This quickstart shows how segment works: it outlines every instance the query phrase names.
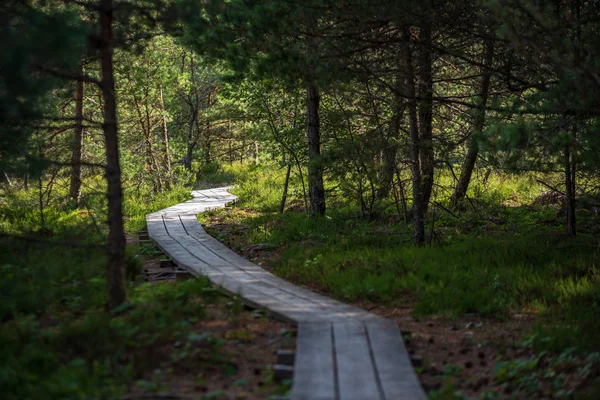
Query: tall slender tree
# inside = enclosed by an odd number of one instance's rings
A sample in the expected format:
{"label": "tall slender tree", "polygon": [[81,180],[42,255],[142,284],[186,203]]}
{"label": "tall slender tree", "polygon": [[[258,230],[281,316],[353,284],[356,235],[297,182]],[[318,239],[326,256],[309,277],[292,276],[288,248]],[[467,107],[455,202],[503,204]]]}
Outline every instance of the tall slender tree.
{"label": "tall slender tree", "polygon": [[425,238],[423,194],[421,168],[421,139],[419,133],[418,108],[416,90],[416,82],[414,70],[412,50],[410,45],[411,39],[410,26],[404,26],[403,31],[403,44],[405,80],[405,92],[408,99],[408,108],[410,140],[410,158],[412,177],[413,203],[412,205],[413,217],[413,236],[415,244],[420,245],[424,243]]}
{"label": "tall slender tree", "polygon": [[451,199],[451,203],[456,206],[466,195],[474,168],[479,154],[479,148],[478,137],[484,129],[485,123],[486,110],[489,94],[491,77],[492,73],[491,70],[494,53],[494,39],[489,37],[484,40],[484,52],[481,70],[481,81],[473,125],[473,129],[468,144],[468,150],[462,165],[460,177],[455,188]]}
{"label": "tall slender tree", "polygon": [[[82,181],[82,153],[84,133],[83,120],[85,93],[85,82],[79,80],[75,82],[76,86],[75,95],[75,124],[73,132],[71,155],[70,193],[71,198],[78,206],[80,201]],[[80,71],[81,76],[85,74],[85,70],[82,63]]]}
{"label": "tall slender tree", "polygon": [[117,107],[115,89],[113,57],[114,47],[113,24],[114,4],[112,0],[100,0],[98,6],[100,30],[98,44],[102,77],[100,85],[104,102],[104,118],[103,127],[106,150],[106,169],[108,208],[108,222],[109,226],[108,245],[108,304],[110,309],[115,309],[127,300],[125,282],[125,236],[123,224],[123,193],[121,183],[121,171],[119,153],[117,114]]}

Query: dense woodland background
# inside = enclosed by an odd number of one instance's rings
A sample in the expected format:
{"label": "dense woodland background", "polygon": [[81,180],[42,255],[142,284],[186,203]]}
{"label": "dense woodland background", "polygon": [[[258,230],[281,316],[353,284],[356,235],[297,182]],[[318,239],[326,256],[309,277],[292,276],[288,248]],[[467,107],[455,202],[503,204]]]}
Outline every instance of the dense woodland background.
{"label": "dense woodland background", "polygon": [[[149,344],[181,333],[144,321],[152,309],[171,322],[184,318],[174,308],[161,309],[161,298],[187,299],[203,291],[192,285],[157,290],[139,284],[140,260],[153,251],[131,244],[131,235],[145,228],[145,214],[188,199],[190,189],[235,183],[241,202],[234,209],[209,216],[236,228],[213,231],[240,252],[248,246],[270,251],[264,262],[277,274],[347,301],[366,301],[385,306],[408,305],[415,315],[460,318],[467,314],[508,322],[516,313],[533,315],[525,341],[529,359],[501,361],[493,386],[470,394],[480,398],[594,396],[599,369],[600,276],[597,269],[600,225],[600,2],[580,0],[361,1],[61,0],[3,0],[0,11],[0,340],[13,345],[1,347],[0,387],[8,387],[8,398],[115,398],[140,374],[138,361],[125,362],[119,358],[140,330],[158,331]],[[459,383],[437,385],[431,397],[462,396]],[[113,339],[90,347],[100,329]],[[88,372],[79,372],[78,361],[87,362]]]}

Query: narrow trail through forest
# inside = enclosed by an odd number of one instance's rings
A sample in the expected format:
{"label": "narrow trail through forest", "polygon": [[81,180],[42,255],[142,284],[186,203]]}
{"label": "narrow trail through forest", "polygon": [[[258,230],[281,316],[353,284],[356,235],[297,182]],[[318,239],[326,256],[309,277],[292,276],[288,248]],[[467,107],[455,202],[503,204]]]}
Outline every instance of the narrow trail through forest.
{"label": "narrow trail through forest", "polygon": [[413,369],[398,326],[392,321],[294,285],[277,277],[238,255],[206,233],[196,218],[197,213],[222,207],[238,199],[226,191],[227,187],[192,192],[193,199],[146,216],[149,237],[179,266],[196,275],[206,276],[214,283],[232,295],[238,295],[249,305],[267,309],[276,317],[298,324],[298,333],[291,400],[365,400],[426,399],[425,394]]}

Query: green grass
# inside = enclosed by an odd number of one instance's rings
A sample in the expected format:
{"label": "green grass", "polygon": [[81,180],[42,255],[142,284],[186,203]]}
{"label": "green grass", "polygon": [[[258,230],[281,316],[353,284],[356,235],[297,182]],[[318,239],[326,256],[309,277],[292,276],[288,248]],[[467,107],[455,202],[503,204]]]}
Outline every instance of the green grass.
{"label": "green grass", "polygon": [[238,178],[238,174],[243,173],[245,170],[238,162],[231,165],[223,165],[216,163],[201,166],[192,165],[195,172],[196,180],[193,186],[197,189],[204,189],[222,186],[226,186],[231,184]]}
{"label": "green grass", "polygon": [[[242,164],[236,162],[232,164],[210,165],[197,172],[199,179],[193,187],[201,189],[230,185],[236,186],[231,191],[239,196],[240,204],[255,209],[263,211],[277,211],[281,198],[286,168],[279,165],[266,165]],[[300,180],[295,172],[290,179],[289,199],[288,204],[292,202],[301,203],[303,198]]]}
{"label": "green grass", "polygon": [[[78,210],[68,198],[67,185],[64,179],[54,183],[55,190],[51,199],[44,198],[43,216],[39,208],[39,193],[35,190],[13,189],[3,193],[0,199],[0,232],[7,234],[20,234],[43,233],[47,236],[71,234],[81,240],[99,240],[106,235],[106,223],[107,215],[105,185],[103,181],[94,178],[84,181],[85,190],[82,195],[82,208]],[[126,188],[124,191],[123,206],[125,229],[129,232],[135,232],[145,227],[145,215],[163,208],[180,203],[191,198],[190,189],[178,183],[171,190],[161,193],[153,193],[149,187]]]}
{"label": "green grass", "polygon": [[175,205],[192,198],[189,187],[177,186],[170,191],[156,195],[144,194],[142,201],[136,196],[126,193],[124,205],[124,214],[126,215],[125,228],[128,232],[136,232],[146,227],[146,223],[145,216],[155,211]]}
{"label": "green grass", "polygon": [[[40,315],[26,314],[27,308],[16,318],[4,321],[0,327],[0,385],[3,389],[3,398],[8,400],[27,399],[77,399],[81,398],[110,399],[119,398],[124,389],[140,378],[141,374],[152,360],[153,346],[176,341],[190,339],[192,325],[202,317],[205,304],[212,302],[214,296],[205,280],[190,280],[181,284],[147,285],[138,286],[130,292],[130,301],[124,311],[118,316],[107,313],[101,305],[104,301],[86,299],[88,308],[84,314],[79,316],[54,305]],[[65,293],[64,297],[68,299],[83,293],[77,287],[76,293]]]}
{"label": "green grass", "polygon": [[[533,312],[542,315],[537,331],[536,346],[560,350],[573,345],[581,345],[596,349],[600,348],[600,249],[598,237],[592,234],[581,234],[574,240],[563,235],[563,222],[556,207],[528,205],[543,191],[533,186],[536,176],[491,176],[486,186],[476,182],[472,187],[473,204],[454,216],[441,209],[430,212],[427,220],[428,246],[417,248],[411,244],[411,227],[390,210],[371,220],[362,217],[356,203],[336,197],[335,191],[330,194],[329,203],[336,205],[328,209],[327,216],[316,221],[299,212],[276,213],[282,184],[282,171],[268,167],[251,167],[239,180],[234,192],[241,198],[237,206],[253,210],[256,214],[233,221],[251,227],[243,236],[248,243],[268,243],[277,248],[278,255],[272,263],[275,273],[292,281],[323,289],[336,298],[347,301],[366,300],[388,304],[405,302],[413,305],[415,315],[441,315],[456,317],[470,312],[505,319],[515,312]],[[292,187],[292,202],[299,202],[297,180]],[[598,224],[590,219],[580,212],[583,222]],[[225,216],[228,211],[216,211]]]}
{"label": "green grass", "polygon": [[[77,399],[82,398],[111,399],[118,398],[124,389],[139,377],[149,361],[145,355],[153,353],[143,349],[169,341],[186,339],[192,324],[202,317],[204,305],[212,301],[215,295],[205,280],[191,280],[179,285],[140,285],[133,280],[141,269],[139,255],[150,249],[133,247],[128,249],[129,301],[117,315],[106,312],[106,255],[102,249],[52,245],[7,237],[0,239],[0,385],[4,399]],[[73,239],[72,233],[65,235],[53,234],[50,239],[62,242]]]}
{"label": "green grass", "polygon": [[[84,194],[85,208],[77,211],[67,199],[64,186],[58,182],[52,198],[44,205],[43,218],[38,208],[39,197],[35,190],[9,189],[0,200],[0,281],[0,385],[3,399],[115,399],[151,365],[152,347],[177,340],[187,340],[193,324],[202,318],[204,306],[216,298],[206,280],[192,280],[179,284],[150,285],[142,284],[136,279],[141,271],[141,260],[146,253],[152,253],[152,248],[131,246],[127,250],[127,269],[129,301],[117,314],[106,312],[106,253],[104,247],[106,232],[105,198],[101,181],[87,180]],[[189,190],[180,186],[167,193],[155,195],[146,189],[125,191],[124,208],[126,229],[131,233],[144,228],[146,213],[176,204],[190,197]],[[153,382],[139,381],[139,385],[156,386]]]}

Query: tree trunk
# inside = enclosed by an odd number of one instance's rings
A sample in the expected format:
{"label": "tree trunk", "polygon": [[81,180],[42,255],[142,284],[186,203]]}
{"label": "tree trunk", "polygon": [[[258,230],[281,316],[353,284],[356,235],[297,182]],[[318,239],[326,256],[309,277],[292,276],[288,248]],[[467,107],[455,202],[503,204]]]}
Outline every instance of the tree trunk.
{"label": "tree trunk", "polygon": [[149,96],[148,86],[145,87],[144,94],[144,112],[142,114],[141,103],[135,94],[133,96],[136,109],[138,114],[138,118],[144,135],[144,140],[146,156],[146,163],[145,168],[152,180],[154,193],[162,192],[162,184],[159,164],[158,163],[154,154],[152,143],[152,136],[150,116],[150,112],[148,102],[148,94]]}
{"label": "tree trunk", "polygon": [[287,198],[289,184],[290,176],[292,168],[292,163],[288,161],[287,166],[286,175],[284,185],[282,196],[279,209],[279,210],[282,214],[284,211]]}
{"label": "tree trunk", "polygon": [[473,136],[473,133],[479,133],[483,131],[485,123],[486,109],[489,93],[489,89],[491,77],[491,70],[488,68],[492,65],[494,52],[494,44],[492,40],[485,40],[485,50],[480,88],[478,109],[475,117],[474,126],[474,130],[469,141],[469,148],[462,167],[461,174],[451,198],[451,204],[456,207],[465,196],[467,192],[478,155],[479,149],[477,138]]}
{"label": "tree trunk", "polygon": [[162,109],[162,113],[161,130],[163,145],[165,169],[167,178],[165,186],[167,190],[171,188],[172,178],[171,165],[171,161],[169,149],[169,137],[168,133],[167,124],[166,109],[163,94],[163,90],[161,86],[159,89],[159,98]]}
{"label": "tree trunk", "polygon": [[310,213],[313,218],[324,215],[326,209],[323,179],[323,166],[321,158],[319,108],[320,96],[317,88],[312,81],[307,84],[307,130],[308,152],[308,179],[310,207]]}
{"label": "tree trunk", "polygon": [[186,155],[184,159],[184,166],[188,171],[192,171],[192,164],[193,152],[196,144],[196,140],[194,138],[194,129],[196,124],[197,116],[197,112],[193,108],[193,106],[189,106],[192,107],[190,119],[188,123],[188,135]]}
{"label": "tree trunk", "polygon": [[244,152],[246,147],[246,143],[244,138],[242,138],[242,144],[240,154],[240,164],[243,164],[244,158]]}
{"label": "tree trunk", "polygon": [[387,136],[385,139],[384,147],[382,153],[382,164],[379,181],[379,188],[377,192],[377,198],[380,200],[385,199],[389,194],[396,169],[396,158],[398,150],[398,142],[400,135],[400,129],[406,106],[402,95],[403,87],[403,78],[399,73],[396,78],[393,113],[391,118]]}
{"label": "tree trunk", "polygon": [[106,177],[107,181],[108,217],[109,232],[108,239],[108,306],[111,311],[126,301],[125,270],[125,236],[124,232],[122,203],[123,199],[119,153],[116,98],[113,66],[113,0],[101,0],[99,9],[100,15],[100,59],[102,75],[101,85],[104,102],[104,122],[103,127],[106,146]]}
{"label": "tree trunk", "polygon": [[158,162],[154,153],[152,139],[152,131],[150,109],[148,102],[149,98],[149,83],[150,77],[147,73],[147,81],[145,87],[144,105],[146,121],[145,140],[147,148],[147,153],[149,158],[151,169],[154,173],[153,189],[154,193],[162,192],[162,181],[160,169],[160,166]]}
{"label": "tree trunk", "polygon": [[[81,171],[83,138],[84,134],[83,121],[84,103],[85,89],[83,81],[78,80],[76,83],[75,100],[75,126],[73,134],[73,138],[71,152],[71,163],[70,186],[70,197],[79,207],[81,193],[82,179]],[[84,68],[82,63],[81,70],[81,74],[84,75]]]}
{"label": "tree trunk", "polygon": [[422,201],[423,213],[426,213],[428,207],[432,192],[434,180],[434,153],[432,135],[433,84],[432,65],[432,38],[431,25],[429,21],[425,21],[421,24],[419,36],[421,43],[419,62],[419,87],[418,91],[419,103],[418,107],[419,113],[420,159],[421,165],[422,187]]}
{"label": "tree trunk", "polygon": [[43,174],[39,174],[41,175],[38,178],[38,205],[40,216],[40,224],[42,228],[45,228],[45,222],[44,205],[43,196],[44,198],[43,187]]}
{"label": "tree trunk", "polygon": [[389,195],[394,177],[394,170],[396,166],[396,156],[398,148],[397,144],[387,142],[382,152],[382,162],[379,180],[379,187],[376,193],[376,198],[379,200],[383,200]]}
{"label": "tree trunk", "polygon": [[9,185],[7,186],[12,186],[12,182],[11,182],[10,178],[6,172],[4,172],[3,175],[3,181],[7,184]]}
{"label": "tree trunk", "polygon": [[[211,153],[211,124],[210,120],[207,115],[206,120],[206,128],[204,134],[204,151],[203,149],[204,157],[204,161],[205,165],[210,164],[212,160]],[[212,104],[212,97],[213,93],[212,92],[208,94],[207,103],[207,110],[209,110]]]}
{"label": "tree trunk", "polygon": [[186,153],[186,155],[183,160],[184,166],[186,170],[191,171],[192,169],[192,161],[194,145],[193,143],[188,142]]}
{"label": "tree trunk", "polygon": [[[307,92],[307,133],[308,155],[308,186],[310,206],[310,212],[312,219],[324,215],[326,210],[325,195],[323,179],[324,168],[321,156],[320,123],[319,109],[320,105],[320,94],[315,82],[316,67],[315,61],[311,61],[308,67]],[[307,55],[314,60],[318,57],[318,51],[319,41],[317,33],[318,23],[318,19],[316,15],[309,15],[309,26],[313,32],[309,36],[307,44]]]}
{"label": "tree trunk", "polygon": [[[193,95],[189,96],[186,102],[190,108],[190,119],[188,123],[188,129],[187,148],[186,155],[184,159],[184,166],[188,171],[192,171],[192,164],[193,152],[198,142],[201,130],[200,131],[199,122],[200,102],[201,100],[196,87],[194,85]],[[194,57],[190,57],[190,70],[192,81],[195,82],[195,72]],[[194,135],[194,128],[196,128],[196,135]]]}
{"label": "tree trunk", "polygon": [[[407,209],[406,194],[405,196],[404,186],[399,169],[397,167],[395,171],[396,175],[396,178],[398,182],[398,187],[400,198],[400,199],[402,206],[402,215],[405,222],[408,222],[409,220]],[[400,213],[399,209],[398,212]]]}
{"label": "tree trunk", "polygon": [[573,151],[568,144],[565,148],[565,168],[566,214],[566,226],[568,235],[574,237],[576,236],[576,218],[575,214],[576,192],[576,188],[575,173],[576,171]]}
{"label": "tree trunk", "polygon": [[412,179],[413,197],[413,236],[415,244],[419,246],[424,243],[424,217],[421,170],[420,161],[420,144],[417,111],[417,106],[414,71],[412,63],[412,56],[410,46],[410,35],[409,28],[405,26],[404,31],[403,52],[405,56],[406,92],[408,100],[409,121],[410,143],[410,152]]}

